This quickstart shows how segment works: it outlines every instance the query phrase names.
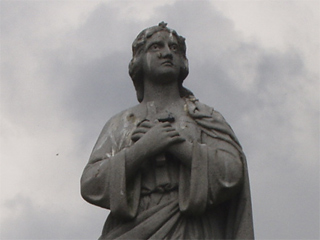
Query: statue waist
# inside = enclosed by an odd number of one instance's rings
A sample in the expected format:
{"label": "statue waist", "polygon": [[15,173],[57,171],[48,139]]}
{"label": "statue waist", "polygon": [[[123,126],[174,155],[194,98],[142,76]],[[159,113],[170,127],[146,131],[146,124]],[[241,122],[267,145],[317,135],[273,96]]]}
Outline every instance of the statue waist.
{"label": "statue waist", "polygon": [[158,186],[153,189],[148,189],[142,188],[141,191],[141,196],[145,196],[150,195],[154,193],[165,193],[174,191],[178,191],[178,185],[177,183],[175,184],[168,184],[160,186]]}

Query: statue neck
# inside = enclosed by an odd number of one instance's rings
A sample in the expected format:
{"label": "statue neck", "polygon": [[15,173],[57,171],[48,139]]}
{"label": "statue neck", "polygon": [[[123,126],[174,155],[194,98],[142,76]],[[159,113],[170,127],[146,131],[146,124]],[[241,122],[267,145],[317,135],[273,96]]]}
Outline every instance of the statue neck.
{"label": "statue neck", "polygon": [[174,81],[165,83],[158,84],[160,83],[154,83],[150,81],[144,81],[144,97],[142,103],[143,104],[153,101],[158,110],[159,109],[165,109],[182,101],[183,101],[180,96],[179,89],[177,82],[178,81]]}

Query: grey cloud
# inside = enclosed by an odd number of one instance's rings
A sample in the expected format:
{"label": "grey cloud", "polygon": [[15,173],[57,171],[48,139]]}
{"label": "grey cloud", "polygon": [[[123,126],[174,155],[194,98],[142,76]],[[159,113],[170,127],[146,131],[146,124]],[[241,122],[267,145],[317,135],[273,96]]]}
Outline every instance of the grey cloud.
{"label": "grey cloud", "polygon": [[[54,203],[50,203],[55,209],[51,209],[47,206],[42,206],[36,205],[29,197],[22,195],[18,195],[5,203],[6,208],[13,212],[12,217],[1,223],[1,229],[0,238],[3,239],[98,239],[106,213],[108,213],[105,210],[104,215],[93,209],[89,209],[84,206],[84,209],[79,209],[79,214],[73,215],[54,205]],[[98,219],[101,220],[99,224],[95,223]],[[93,213],[95,214],[94,218],[91,217]]]}
{"label": "grey cloud", "polygon": [[[319,217],[319,177],[317,161],[319,157],[316,146],[319,141],[317,127],[318,116],[317,107],[312,94],[308,95],[304,86],[315,86],[314,76],[306,70],[299,49],[291,49],[283,52],[263,48],[257,43],[248,42],[235,30],[232,22],[224,17],[222,13],[215,10],[209,2],[178,1],[170,5],[159,7],[148,21],[133,21],[121,19],[117,14],[117,9],[108,3],[101,3],[77,29],[70,29],[61,46],[43,55],[41,66],[47,77],[46,81],[57,97],[56,101],[65,109],[66,118],[78,123],[83,130],[79,148],[74,150],[86,154],[83,149],[91,148],[103,125],[112,115],[137,103],[133,86],[128,73],[128,64],[131,57],[131,44],[136,35],[143,29],[156,24],[162,20],[168,22],[168,26],[187,38],[190,73],[185,82],[186,87],[190,88],[202,102],[214,107],[224,115],[235,131],[243,146],[248,158],[251,179],[256,235],[258,239],[291,239],[316,239],[318,235]],[[61,211],[51,211],[45,207],[39,209],[26,199],[14,204],[23,208],[19,217],[8,222],[13,226],[25,226],[18,232],[8,227],[5,234],[12,237],[47,238],[51,235],[57,238],[95,238],[100,231],[104,220],[105,211],[85,203],[86,211],[79,209],[84,215],[67,216]],[[71,159],[78,167],[80,163],[78,159]],[[60,233],[53,233],[50,226]],[[33,228],[37,224],[43,228]],[[42,215],[50,216],[49,220]]]}

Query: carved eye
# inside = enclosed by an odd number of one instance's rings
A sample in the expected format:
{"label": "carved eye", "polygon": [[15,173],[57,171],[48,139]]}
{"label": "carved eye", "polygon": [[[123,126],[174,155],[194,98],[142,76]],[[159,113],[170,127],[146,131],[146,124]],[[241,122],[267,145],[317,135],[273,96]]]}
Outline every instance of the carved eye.
{"label": "carved eye", "polygon": [[159,45],[157,44],[152,44],[151,49],[154,50],[159,50]]}
{"label": "carved eye", "polygon": [[177,50],[178,52],[178,45],[176,44],[172,44],[170,48],[171,48],[171,50],[176,52]]}

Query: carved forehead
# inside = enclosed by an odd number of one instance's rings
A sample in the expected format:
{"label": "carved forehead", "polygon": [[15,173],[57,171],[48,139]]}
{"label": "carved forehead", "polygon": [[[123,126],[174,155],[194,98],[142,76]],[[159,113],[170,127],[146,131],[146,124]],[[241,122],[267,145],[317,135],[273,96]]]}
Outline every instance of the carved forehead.
{"label": "carved forehead", "polygon": [[147,39],[151,37],[155,34],[163,32],[169,33],[167,34],[171,35],[175,35],[177,37],[178,35],[175,30],[170,29],[166,27],[165,28],[155,27],[151,27],[153,28],[146,29],[145,36],[146,40]]}
{"label": "carved forehead", "polygon": [[172,32],[166,31],[159,31],[157,32],[156,32],[148,38],[146,40],[146,45],[148,45],[154,42],[167,41],[171,42],[172,43],[177,43],[178,45],[178,41],[177,36],[175,36]]}
{"label": "carved forehead", "polygon": [[132,49],[133,55],[134,56],[139,53],[143,50],[143,47],[153,35],[159,32],[165,32],[169,33],[169,36],[176,39],[177,42],[184,57],[185,57],[186,53],[185,37],[179,36],[175,30],[170,29],[165,26],[167,25],[158,25],[160,26],[156,26],[148,28],[139,33],[139,34],[134,41],[132,45]]}

